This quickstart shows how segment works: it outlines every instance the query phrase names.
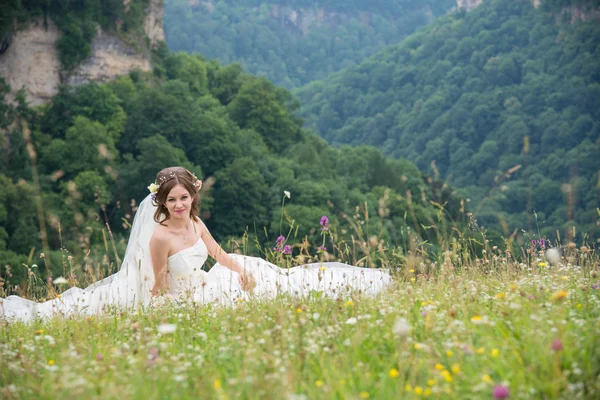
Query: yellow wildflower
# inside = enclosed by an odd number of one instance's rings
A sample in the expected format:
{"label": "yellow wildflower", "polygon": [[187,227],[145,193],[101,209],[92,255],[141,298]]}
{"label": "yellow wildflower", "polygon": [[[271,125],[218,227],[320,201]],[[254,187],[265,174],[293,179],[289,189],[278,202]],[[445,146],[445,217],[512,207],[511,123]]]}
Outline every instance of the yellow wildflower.
{"label": "yellow wildflower", "polygon": [[399,371],[397,369],[393,368],[389,370],[389,376],[393,378],[395,378],[399,376]]}
{"label": "yellow wildflower", "polygon": [[438,382],[434,379],[429,379],[427,382],[428,386],[433,386]]}
{"label": "yellow wildflower", "polygon": [[453,355],[453,351],[449,350],[447,350],[446,353],[447,357],[452,357]]}
{"label": "yellow wildflower", "polygon": [[439,363],[436,363],[435,365],[435,369],[437,370],[441,370],[440,371],[445,369],[443,365]]}
{"label": "yellow wildflower", "polygon": [[300,308],[298,308],[296,309],[297,313],[302,313],[302,309]]}
{"label": "yellow wildflower", "polygon": [[481,347],[479,348],[477,348],[476,351],[477,354],[484,354],[485,352],[485,348]]}
{"label": "yellow wildflower", "polygon": [[474,323],[478,323],[482,321],[482,317],[478,315],[476,315],[472,317],[471,320]]}
{"label": "yellow wildflower", "polygon": [[561,300],[568,296],[568,292],[564,290],[561,290],[557,292],[552,296],[552,300],[556,301],[557,300]]}
{"label": "yellow wildflower", "polygon": [[352,300],[348,300],[345,304],[347,307],[350,306],[354,305],[353,304],[353,301]]}
{"label": "yellow wildflower", "polygon": [[567,281],[568,280],[568,276],[562,276],[562,280]]}
{"label": "yellow wildflower", "polygon": [[515,291],[519,290],[519,286],[515,284],[510,284],[510,286],[509,287],[511,291]]}
{"label": "yellow wildflower", "polygon": [[44,333],[44,330],[43,329],[39,329],[39,330],[34,331],[35,335],[40,335]]}
{"label": "yellow wildflower", "polygon": [[424,393],[423,393],[425,397],[429,397],[431,395],[432,391],[430,388],[426,388],[424,391]]}
{"label": "yellow wildflower", "polygon": [[219,390],[222,386],[221,381],[218,379],[215,380],[213,385],[215,390]]}
{"label": "yellow wildflower", "polygon": [[411,392],[412,390],[412,388],[410,384],[406,384],[404,388],[405,391],[407,392]]}
{"label": "yellow wildflower", "polygon": [[423,389],[419,386],[416,386],[414,389],[414,393],[418,395],[421,395],[423,393]]}
{"label": "yellow wildflower", "polygon": [[487,374],[485,374],[482,376],[482,380],[487,383],[491,383],[492,381],[491,377]]}
{"label": "yellow wildflower", "polygon": [[498,293],[496,296],[496,298],[501,299],[505,298],[505,293],[501,292],[502,293]]}
{"label": "yellow wildflower", "polygon": [[497,349],[492,349],[491,353],[492,357],[497,357],[499,354],[499,350]]}
{"label": "yellow wildflower", "polygon": [[326,271],[326,267],[322,266],[320,268],[321,271]]}
{"label": "yellow wildflower", "polygon": [[408,272],[413,273],[416,271],[413,269],[412,269]]}
{"label": "yellow wildflower", "polygon": [[323,386],[324,382],[322,380],[319,380],[315,381],[315,386],[319,388],[319,387]]}
{"label": "yellow wildflower", "polygon": [[461,373],[460,372],[461,370],[459,364],[453,364],[451,368],[451,371],[455,374]]}
{"label": "yellow wildflower", "polygon": [[538,268],[539,267],[543,268],[546,267],[547,264],[544,262],[539,262],[538,264]]}
{"label": "yellow wildflower", "polygon": [[48,362],[48,365],[54,365],[55,363],[56,362],[52,359],[51,358]]}
{"label": "yellow wildflower", "polygon": [[411,282],[415,282],[415,278],[411,278],[410,280]]}
{"label": "yellow wildflower", "polygon": [[360,398],[363,399],[368,399],[369,397],[369,393],[365,391],[361,391],[363,392],[360,392]]}

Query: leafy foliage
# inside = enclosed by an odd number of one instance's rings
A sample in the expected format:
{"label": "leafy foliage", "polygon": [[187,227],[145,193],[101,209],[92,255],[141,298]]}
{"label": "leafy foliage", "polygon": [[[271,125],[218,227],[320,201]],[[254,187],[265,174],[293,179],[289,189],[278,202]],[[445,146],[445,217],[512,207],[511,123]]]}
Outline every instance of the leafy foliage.
{"label": "leafy foliage", "polygon": [[398,44],[387,48],[356,66],[340,72],[324,82],[314,82],[297,92],[302,102],[301,114],[309,126],[333,144],[372,145],[381,148],[385,154],[409,159],[423,170],[429,170],[432,160],[436,163],[431,173],[438,171],[448,182],[470,196],[479,224],[500,228],[509,236],[515,229],[535,230],[536,218],[542,236],[554,236],[556,232],[587,232],[597,239],[600,234],[596,209],[599,205],[597,156],[600,152],[600,73],[596,63],[600,56],[600,29],[596,21],[571,23],[571,17],[558,1],[535,10],[529,1],[508,1],[493,0],[468,13],[460,12],[444,17]]}
{"label": "leafy foliage", "polygon": [[214,2],[190,2],[186,0],[166,0],[164,24],[167,43],[172,50],[198,53],[225,63],[240,62],[250,73],[267,77],[275,83],[288,88],[298,87],[317,79],[323,79],[331,73],[356,64],[386,45],[392,44],[429,22],[432,18],[443,14],[456,5],[454,0],[432,0],[425,2],[413,0],[352,1],[266,0],[255,0],[251,1],[229,0]]}

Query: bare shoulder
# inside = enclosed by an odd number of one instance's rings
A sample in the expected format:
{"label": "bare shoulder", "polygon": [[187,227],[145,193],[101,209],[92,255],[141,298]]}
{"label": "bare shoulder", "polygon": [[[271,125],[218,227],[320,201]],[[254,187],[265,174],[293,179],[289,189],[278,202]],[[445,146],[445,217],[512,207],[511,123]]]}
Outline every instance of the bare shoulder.
{"label": "bare shoulder", "polygon": [[208,231],[207,230],[206,226],[202,220],[198,217],[197,216],[194,220],[194,225],[196,226],[198,230],[198,235],[199,233],[202,237],[204,233]]}
{"label": "bare shoulder", "polygon": [[168,228],[162,225],[158,225],[155,230],[152,236],[150,243],[152,246],[152,244],[159,245],[163,246],[169,244],[170,240],[169,241]]}

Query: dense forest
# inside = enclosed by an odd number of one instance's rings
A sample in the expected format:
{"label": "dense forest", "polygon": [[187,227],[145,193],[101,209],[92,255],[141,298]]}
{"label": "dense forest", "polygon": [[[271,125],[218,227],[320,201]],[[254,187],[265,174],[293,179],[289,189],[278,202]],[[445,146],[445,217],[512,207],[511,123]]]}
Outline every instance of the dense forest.
{"label": "dense forest", "polygon": [[[597,239],[600,235],[598,208],[600,201],[599,159],[600,145],[600,24],[589,18],[598,2],[546,1],[536,10],[529,1],[491,0],[468,13],[460,12],[445,16],[394,46],[390,46],[356,66],[336,74],[325,81],[312,83],[297,92],[302,104],[301,115],[312,129],[334,144],[373,145],[382,149],[385,154],[409,159],[424,171],[439,172],[444,179],[471,199],[471,205],[481,225],[497,227],[507,234],[516,229],[557,238],[556,233],[581,235],[587,233]],[[577,6],[575,11],[564,6]]]}
{"label": "dense forest", "polygon": [[266,77],[278,85],[288,88],[298,87],[315,80],[326,78],[330,73],[355,65],[387,45],[397,43],[404,37],[456,6],[455,0],[383,0],[375,1],[255,0],[250,1],[234,0],[209,1],[165,0],[165,15],[164,24],[167,43],[171,50],[195,53],[227,63],[238,62],[252,74]]}
{"label": "dense forest", "polygon": [[[23,277],[28,257],[41,251],[40,217],[47,230],[50,253],[47,257],[59,269],[66,250],[80,263],[88,250],[85,263],[98,262],[98,267],[106,268],[114,258],[109,241],[112,232],[121,252],[138,202],[148,194],[147,187],[161,168],[173,165],[183,165],[206,180],[202,192],[202,216],[218,240],[241,237],[247,229],[252,241],[272,247],[278,234],[289,235],[288,241],[297,255],[297,245],[307,237],[312,256],[321,242],[319,219],[327,214],[338,240],[369,240],[367,234],[376,235],[387,244],[407,245],[411,237],[435,243],[439,235],[452,229],[451,221],[461,224],[465,217],[464,206],[448,187],[425,177],[410,161],[385,159],[379,150],[367,147],[333,149],[318,137],[302,128],[303,122],[295,116],[298,105],[289,92],[275,86],[268,80],[245,73],[238,64],[223,65],[192,55],[170,53],[163,47],[155,52],[153,74],[135,71],[111,83],[62,88],[49,104],[37,109],[29,108],[21,93],[16,106],[0,101],[0,126],[7,131],[6,140],[0,142],[0,264],[13,266],[10,274],[2,272],[9,281]],[[4,99],[10,88],[0,79],[0,99]],[[290,191],[290,198],[284,197],[284,191]]]}

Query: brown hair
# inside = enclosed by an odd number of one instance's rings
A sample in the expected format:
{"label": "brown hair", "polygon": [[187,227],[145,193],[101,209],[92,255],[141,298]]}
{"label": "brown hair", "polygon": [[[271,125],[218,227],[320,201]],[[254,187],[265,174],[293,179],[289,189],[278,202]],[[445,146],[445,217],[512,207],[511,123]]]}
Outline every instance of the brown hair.
{"label": "brown hair", "polygon": [[154,199],[154,203],[157,207],[154,216],[154,220],[162,225],[166,221],[170,219],[170,215],[165,204],[168,196],[171,191],[177,184],[181,184],[189,193],[192,198],[192,205],[190,211],[190,217],[195,221],[198,217],[198,210],[199,198],[198,191],[201,187],[201,183],[195,175],[183,167],[170,167],[162,170],[157,174],[155,183],[159,185],[158,190]]}

